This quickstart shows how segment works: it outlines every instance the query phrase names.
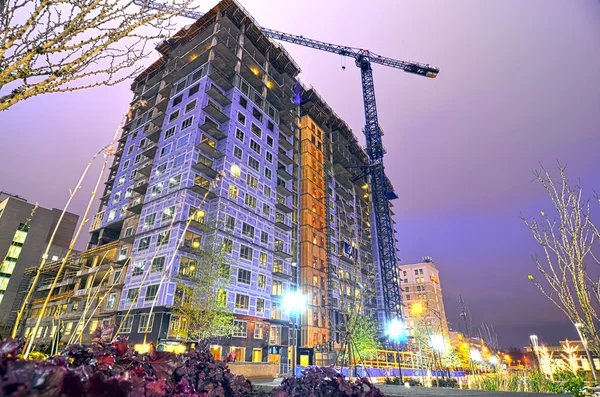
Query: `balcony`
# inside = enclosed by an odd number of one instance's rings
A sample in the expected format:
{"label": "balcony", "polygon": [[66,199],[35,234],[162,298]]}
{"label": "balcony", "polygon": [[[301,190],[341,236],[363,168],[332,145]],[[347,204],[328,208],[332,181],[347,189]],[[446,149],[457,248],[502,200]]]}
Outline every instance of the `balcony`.
{"label": "balcony", "polygon": [[290,180],[294,177],[287,171],[285,166],[281,164],[279,164],[277,171],[277,173],[282,179],[286,180]]}
{"label": "balcony", "polygon": [[147,177],[149,176],[152,170],[152,161],[148,161],[137,168],[137,173],[143,175]]}
{"label": "balcony", "polygon": [[141,213],[144,202],[141,198],[137,198],[132,200],[131,200],[128,206],[127,210],[135,214],[139,214]]}
{"label": "balcony", "polygon": [[291,254],[287,252],[286,251],[284,246],[283,241],[276,239],[275,242],[274,250],[274,254],[282,258],[291,258]]}
{"label": "balcony", "polygon": [[150,126],[148,130],[144,131],[146,132],[146,139],[147,139],[157,144],[160,138],[161,130],[161,126],[158,127],[154,126]]}
{"label": "balcony", "polygon": [[227,136],[219,129],[219,125],[215,122],[207,118],[205,118],[205,120],[204,124],[200,125],[199,128],[203,131],[209,134],[214,138],[217,140],[221,140],[225,138]]}
{"label": "balcony", "polygon": [[94,217],[90,226],[90,231],[93,231],[101,227],[102,221],[104,217],[105,211],[101,211],[94,215]]}
{"label": "balcony", "polygon": [[279,136],[279,146],[286,150],[287,151],[292,149],[293,148],[293,144],[287,140],[287,139],[284,135],[280,133]]}
{"label": "balcony", "polygon": [[218,122],[223,123],[229,120],[229,117],[221,111],[218,106],[209,100],[207,105],[201,109],[203,110],[203,111]]}
{"label": "balcony", "polygon": [[202,173],[211,178],[215,178],[219,173],[213,169],[213,165],[214,161],[205,156],[199,154],[198,158],[198,162],[193,166],[194,169]]}
{"label": "balcony", "polygon": [[[64,299],[65,301],[73,295],[73,291],[70,291],[51,296],[49,302],[55,302]],[[31,304],[33,305],[42,304],[45,302],[46,298],[47,297],[43,297],[38,299],[32,300]]]}
{"label": "balcony", "polygon": [[208,231],[212,229],[212,228],[205,224],[205,211],[196,209],[197,208],[190,208],[189,222],[190,222],[189,226],[196,229],[203,231]]}
{"label": "balcony", "polygon": [[279,149],[278,154],[278,160],[280,161],[287,166],[293,164],[293,160],[288,156],[287,155],[285,151],[281,149]]}
{"label": "balcony", "polygon": [[201,236],[197,234],[187,231],[184,240],[178,249],[184,252],[192,254],[199,254],[201,250]]}
{"label": "balcony", "polygon": [[160,97],[157,101],[154,107],[163,113],[165,113],[169,103],[169,97],[167,96],[160,95]]}
{"label": "balcony", "polygon": [[293,210],[289,207],[288,206],[285,197],[281,196],[282,195],[277,195],[276,201],[276,205],[275,205],[277,209],[285,213],[291,213],[292,211]]}
{"label": "balcony", "polygon": [[282,121],[281,123],[280,121],[279,127],[280,131],[284,133],[286,136],[290,137],[294,136],[294,132],[290,125]]}
{"label": "balcony", "polygon": [[150,123],[156,127],[161,128],[162,128],[163,122],[165,117],[165,113],[157,111],[155,115],[150,121]]}
{"label": "balcony", "polygon": [[347,200],[352,200],[353,198],[353,197],[341,184],[337,183],[336,184],[336,193],[340,196]]}
{"label": "balcony", "polygon": [[211,84],[209,89],[206,92],[207,94],[223,107],[227,106],[231,104],[231,100],[225,96],[223,92],[213,84]]}
{"label": "balcony", "polygon": [[146,157],[150,159],[154,159],[157,149],[157,144],[152,142],[145,147],[141,154]]}
{"label": "balcony", "polygon": [[214,158],[219,159],[225,156],[224,155],[224,154],[218,150],[216,148],[217,145],[215,141],[205,136],[204,135],[201,141],[197,146],[198,150],[199,149],[206,154]]}
{"label": "balcony", "polygon": [[138,181],[137,181],[134,188],[133,187],[133,192],[143,195],[145,195],[149,184],[147,179],[143,179]]}
{"label": "balcony", "polygon": [[199,175],[196,175],[194,180],[194,184],[191,188],[191,190],[199,194],[204,195],[208,195],[209,198],[213,198],[217,196],[211,191],[211,181]]}
{"label": "balcony", "polygon": [[292,196],[292,191],[285,187],[285,185],[278,182],[277,187],[277,192],[282,195],[287,197]]}
{"label": "balcony", "polygon": [[287,231],[291,230],[291,226],[289,224],[288,226],[288,221],[285,216],[285,215],[279,212],[276,213],[275,222],[275,226],[282,230]]}

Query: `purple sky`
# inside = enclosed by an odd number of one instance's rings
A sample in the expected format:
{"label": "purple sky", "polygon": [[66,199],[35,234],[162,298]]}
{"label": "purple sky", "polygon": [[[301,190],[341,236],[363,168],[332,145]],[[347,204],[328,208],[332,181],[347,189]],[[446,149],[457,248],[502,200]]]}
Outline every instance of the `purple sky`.
{"label": "purple sky", "polygon": [[[440,269],[448,319],[455,327],[460,324],[458,296],[461,292],[471,311],[475,328],[482,320],[495,326],[502,346],[525,345],[533,332],[548,342],[577,337],[573,329],[525,278],[536,271],[529,256],[538,249],[519,217],[521,211],[528,216],[551,211],[542,189],[532,182],[532,170],[541,162],[551,168],[556,160],[568,163],[569,176],[582,179],[584,186],[600,188],[598,158],[600,115],[600,46],[600,2],[596,0],[508,0],[410,1],[373,0],[366,2],[339,0],[246,0],[243,5],[265,26],[330,42],[366,48],[388,57],[434,64],[442,69],[438,79],[429,80],[380,66],[374,66],[379,112],[388,154],[385,165],[401,199],[395,201],[402,262],[418,262],[422,256],[432,256]],[[61,207],[90,157],[110,140],[131,97],[127,84],[116,87],[34,98],[0,114],[3,165],[0,169],[0,190],[9,190],[46,206]],[[359,72],[351,60],[289,44],[285,46],[303,69],[301,80],[315,87],[342,118],[343,116],[359,135],[364,122]],[[93,182],[90,178],[72,209],[82,214]],[[217,1],[205,1],[206,9]]]}

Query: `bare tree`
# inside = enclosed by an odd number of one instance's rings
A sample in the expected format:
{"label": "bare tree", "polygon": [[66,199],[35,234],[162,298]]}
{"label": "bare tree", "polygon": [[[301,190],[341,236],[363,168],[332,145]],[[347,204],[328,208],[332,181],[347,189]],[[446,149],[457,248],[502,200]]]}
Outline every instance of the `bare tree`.
{"label": "bare tree", "polygon": [[175,18],[185,10],[190,10],[191,0],[167,0],[161,10],[137,6],[133,0],[0,0],[0,83],[0,89],[7,91],[0,95],[0,112],[23,100],[42,94],[80,90],[104,85],[112,86],[130,78],[141,71],[140,61],[148,56],[153,47],[150,43],[155,40],[168,37],[175,27]]}
{"label": "bare tree", "polygon": [[497,334],[494,329],[493,325],[483,322],[479,328],[479,333],[480,337],[491,350],[494,354],[498,352],[499,348],[498,338]]}
{"label": "bare tree", "polygon": [[599,235],[597,227],[591,221],[590,198],[584,198],[580,183],[572,186],[567,179],[564,166],[558,164],[559,178],[553,178],[548,171],[543,168],[534,172],[535,177],[548,193],[556,213],[553,218],[541,211],[541,220],[521,218],[533,233],[533,237],[543,249],[544,258],[532,257],[542,277],[538,279],[530,274],[529,278],[544,295],[562,311],[573,324],[578,326],[597,354],[600,354],[598,319],[598,284],[588,273],[588,265],[598,262],[592,251],[597,242]]}

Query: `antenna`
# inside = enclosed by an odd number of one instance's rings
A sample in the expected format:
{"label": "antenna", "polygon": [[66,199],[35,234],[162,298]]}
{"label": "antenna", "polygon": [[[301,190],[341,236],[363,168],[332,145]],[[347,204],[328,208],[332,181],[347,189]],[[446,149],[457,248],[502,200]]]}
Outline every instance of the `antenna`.
{"label": "antenna", "polygon": [[463,319],[464,323],[465,331],[470,341],[471,338],[471,329],[470,324],[471,320],[470,318],[470,314],[465,304],[461,294],[459,296],[459,300],[461,307],[460,315]]}

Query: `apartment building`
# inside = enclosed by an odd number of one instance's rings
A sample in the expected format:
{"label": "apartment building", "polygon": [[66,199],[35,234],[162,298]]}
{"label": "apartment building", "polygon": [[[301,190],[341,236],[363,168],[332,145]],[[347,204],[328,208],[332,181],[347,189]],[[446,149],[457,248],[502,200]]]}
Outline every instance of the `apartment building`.
{"label": "apartment building", "polygon": [[[68,322],[74,322],[93,299],[95,289],[104,289],[104,305],[88,317],[86,332],[92,332],[95,324],[115,322],[133,344],[149,339],[165,350],[173,350],[184,341],[180,335],[185,322],[171,310],[182,295],[182,286],[193,284],[201,254],[211,246],[222,247],[229,277],[223,299],[236,315],[233,337],[211,340],[211,350],[218,359],[235,350],[237,361],[278,362],[285,374],[291,361],[291,345],[299,345],[298,364],[332,364],[343,341],[345,310],[354,310],[374,318],[378,316],[376,270],[370,227],[372,216],[369,185],[363,167],[368,164],[367,156],[349,127],[312,88],[304,87],[297,78],[300,69],[286,51],[263,35],[251,16],[234,1],[224,0],[191,25],[157,47],[162,57],[134,80],[132,103],[141,104],[124,126],[100,208],[92,223],[89,248],[81,254],[82,265],[72,278],[78,281],[67,308]],[[284,294],[299,290],[307,297],[307,307],[300,317],[299,336],[293,332],[292,318],[282,305]],[[108,300],[108,288],[116,298]]]}
{"label": "apartment building", "polygon": [[427,257],[420,263],[401,265],[399,271],[403,297],[405,323],[410,336],[414,336],[415,332],[419,332],[429,334],[440,334],[448,338],[448,326],[443,301],[439,272],[432,258]]}
{"label": "apartment building", "polygon": [[[28,202],[21,197],[0,191],[0,330],[3,335],[10,333],[16,320],[17,313],[23,302],[24,295],[22,291],[27,289],[30,279],[24,272],[27,268],[40,262],[62,211],[57,209],[48,209]],[[49,260],[61,258],[67,251],[79,217],[71,213],[66,213],[56,233],[48,254]]]}

